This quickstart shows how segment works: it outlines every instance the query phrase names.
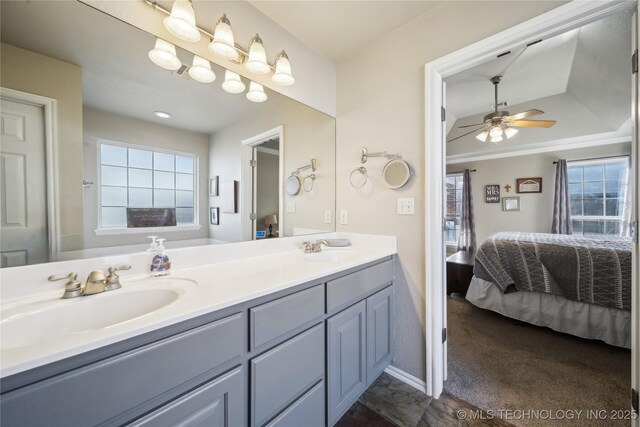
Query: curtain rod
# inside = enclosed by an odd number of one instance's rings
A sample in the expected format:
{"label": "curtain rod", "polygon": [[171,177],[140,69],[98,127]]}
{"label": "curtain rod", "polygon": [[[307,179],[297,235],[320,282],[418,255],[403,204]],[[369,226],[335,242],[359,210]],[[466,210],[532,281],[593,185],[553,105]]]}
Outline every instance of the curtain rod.
{"label": "curtain rod", "polygon": [[[447,172],[447,174],[459,174],[464,173],[464,169],[463,171],[451,172]],[[476,172],[478,170],[474,169],[471,169],[468,171],[472,172]]]}
{"label": "curtain rod", "polygon": [[[614,158],[624,157],[628,157],[631,155],[627,154],[626,155],[622,154],[624,155],[618,155],[601,157],[582,159],[568,160],[568,162],[579,161],[585,161],[596,160]],[[557,164],[558,163],[557,161],[553,161],[553,164]]]}

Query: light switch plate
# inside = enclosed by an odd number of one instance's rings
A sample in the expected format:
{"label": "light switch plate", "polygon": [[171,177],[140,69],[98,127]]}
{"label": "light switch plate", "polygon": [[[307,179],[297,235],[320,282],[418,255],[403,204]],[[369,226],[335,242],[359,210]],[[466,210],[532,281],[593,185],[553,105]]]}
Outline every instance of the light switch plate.
{"label": "light switch plate", "polygon": [[397,215],[415,215],[414,198],[397,198]]}
{"label": "light switch plate", "polygon": [[324,219],[325,224],[331,224],[332,222],[332,213],[330,210],[326,210],[325,212]]}
{"label": "light switch plate", "polygon": [[294,213],[295,211],[295,202],[291,201],[289,202],[287,202],[287,206],[286,207],[287,213]]}
{"label": "light switch plate", "polygon": [[347,225],[348,223],[348,211],[344,210],[340,211],[340,224],[343,225]]}

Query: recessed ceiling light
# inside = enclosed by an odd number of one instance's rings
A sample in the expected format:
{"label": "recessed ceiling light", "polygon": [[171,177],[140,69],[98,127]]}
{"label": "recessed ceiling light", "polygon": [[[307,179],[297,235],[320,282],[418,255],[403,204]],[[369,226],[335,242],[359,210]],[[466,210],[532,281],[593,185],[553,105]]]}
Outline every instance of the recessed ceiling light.
{"label": "recessed ceiling light", "polygon": [[172,115],[166,112],[158,111],[154,111],[154,115],[160,118],[167,119],[172,118]]}

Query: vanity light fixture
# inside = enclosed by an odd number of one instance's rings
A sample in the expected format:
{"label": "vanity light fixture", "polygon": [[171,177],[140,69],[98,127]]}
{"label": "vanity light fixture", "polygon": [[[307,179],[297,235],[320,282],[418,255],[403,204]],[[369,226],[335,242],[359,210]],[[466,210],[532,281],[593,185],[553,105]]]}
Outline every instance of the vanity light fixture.
{"label": "vanity light fixture", "polygon": [[262,85],[252,81],[250,83],[249,90],[246,96],[250,101],[259,103],[267,100],[267,96]]}
{"label": "vanity light fixture", "polygon": [[182,65],[176,54],[176,50],[174,45],[162,39],[158,38],[157,37],[154,49],[150,50],[148,55],[152,62],[162,68],[173,71],[178,70]]}
{"label": "vanity light fixture", "polygon": [[294,84],[295,80],[292,75],[290,62],[288,56],[284,50],[276,56],[275,65],[275,72],[272,77],[272,81],[277,84],[283,86],[290,86]]}
{"label": "vanity light fixture", "polygon": [[225,80],[222,84],[222,88],[226,91],[233,94],[237,94],[243,92],[245,89],[245,85],[238,74],[233,72],[229,70],[225,70]]}
{"label": "vanity light fixture", "polygon": [[199,29],[196,26],[195,13],[190,0],[175,0],[169,16],[164,19],[164,26],[173,35],[183,40],[190,42],[198,42],[201,37]]}
{"label": "vanity light fixture", "polygon": [[193,63],[192,67],[189,68],[188,73],[192,79],[201,83],[209,83],[213,82],[216,78],[215,73],[212,71],[210,62],[200,56],[194,55]]}
{"label": "vanity light fixture", "polygon": [[257,33],[249,43],[249,51],[247,61],[245,64],[245,68],[250,71],[256,74],[267,74],[271,69],[269,65],[266,60],[266,53],[261,39]]}
{"label": "vanity light fixture", "polygon": [[159,118],[168,119],[172,118],[172,115],[166,112],[160,111],[154,111],[153,114]]}
{"label": "vanity light fixture", "polygon": [[231,60],[236,60],[238,56],[235,46],[233,33],[230,24],[230,22],[225,14],[218,20],[215,30],[213,38],[208,47],[211,52],[224,58]]}

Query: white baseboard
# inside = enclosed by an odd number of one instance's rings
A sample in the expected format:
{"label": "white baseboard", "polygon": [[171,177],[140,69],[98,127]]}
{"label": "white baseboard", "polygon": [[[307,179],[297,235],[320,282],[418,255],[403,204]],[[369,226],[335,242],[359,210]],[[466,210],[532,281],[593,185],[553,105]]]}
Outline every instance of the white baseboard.
{"label": "white baseboard", "polygon": [[420,379],[409,374],[395,367],[390,365],[385,370],[386,373],[403,382],[422,392],[422,393],[426,393],[426,386],[425,382]]}

